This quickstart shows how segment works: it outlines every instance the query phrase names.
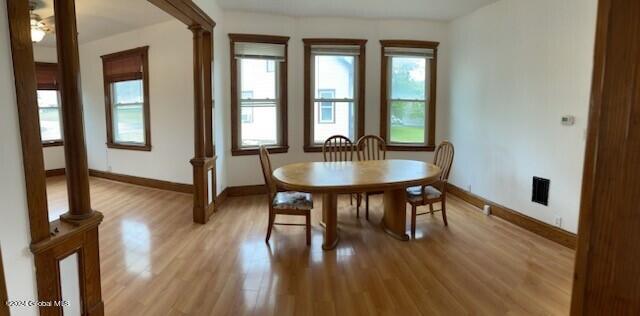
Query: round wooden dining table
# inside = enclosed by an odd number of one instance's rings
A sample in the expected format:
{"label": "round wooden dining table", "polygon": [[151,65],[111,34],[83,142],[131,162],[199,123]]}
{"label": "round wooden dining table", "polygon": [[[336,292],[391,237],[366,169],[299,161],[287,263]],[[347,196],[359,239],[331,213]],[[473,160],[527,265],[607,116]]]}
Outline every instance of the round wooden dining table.
{"label": "round wooden dining table", "polygon": [[419,161],[407,160],[374,160],[372,161],[323,162],[307,162],[290,164],[276,169],[273,173],[274,180],[280,187],[287,190],[314,193],[320,193],[324,196],[322,202],[323,211],[322,215],[325,226],[323,249],[328,250],[335,248],[339,239],[337,232],[337,194],[360,193],[378,191],[384,191],[384,213],[381,224],[385,232],[398,239],[407,241],[409,237],[406,233],[406,188],[410,186],[429,184],[437,180],[441,172],[440,168],[434,165]]}

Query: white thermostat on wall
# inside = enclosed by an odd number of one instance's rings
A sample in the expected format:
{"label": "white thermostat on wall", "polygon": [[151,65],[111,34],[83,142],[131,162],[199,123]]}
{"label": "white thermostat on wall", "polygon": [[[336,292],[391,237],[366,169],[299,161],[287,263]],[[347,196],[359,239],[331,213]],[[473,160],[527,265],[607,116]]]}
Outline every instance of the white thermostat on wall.
{"label": "white thermostat on wall", "polygon": [[562,117],[561,121],[562,125],[569,126],[570,126],[574,125],[575,121],[575,117],[571,115],[566,115]]}

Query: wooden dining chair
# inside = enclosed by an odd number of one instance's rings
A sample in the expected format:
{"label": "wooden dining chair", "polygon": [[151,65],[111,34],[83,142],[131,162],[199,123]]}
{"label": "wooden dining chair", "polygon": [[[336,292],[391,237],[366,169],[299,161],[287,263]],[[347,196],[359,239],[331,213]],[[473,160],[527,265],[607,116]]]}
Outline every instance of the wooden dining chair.
{"label": "wooden dining chair", "polygon": [[[444,225],[448,226],[446,215],[446,206],[447,184],[453,161],[454,155],[454,148],[453,144],[447,141],[443,141],[437,148],[435,152],[433,164],[441,168],[441,173],[438,181],[432,184],[423,186],[416,186],[407,188],[407,202],[412,206],[411,229],[411,235],[415,240],[416,221],[416,217],[420,215],[431,214],[437,211],[441,211],[443,219]],[[429,212],[417,213],[417,206],[429,205]],[[441,202],[441,210],[434,210],[433,203]]]}
{"label": "wooden dining chair", "polygon": [[[272,229],[274,225],[302,226],[306,226],[306,243],[310,246],[311,238],[311,233],[310,212],[313,208],[313,201],[311,193],[288,191],[279,191],[275,182],[272,176],[272,169],[268,151],[265,146],[260,146],[259,151],[260,161],[267,190],[269,206],[269,212],[268,227],[265,242],[268,243],[271,235]],[[276,215],[290,215],[305,216],[306,220],[305,224],[275,223]]]}
{"label": "wooden dining chair", "polygon": [[[354,145],[352,141],[348,138],[344,136],[340,135],[334,135],[325,140],[322,149],[323,154],[323,158],[325,162],[353,161],[354,155]],[[359,217],[359,210],[361,203],[361,198],[360,194],[350,194],[350,204],[353,205],[353,200],[356,199],[357,213],[357,217]]]}
{"label": "wooden dining chair", "polygon": [[[386,160],[386,142],[381,137],[374,135],[366,135],[361,137],[358,141],[356,145],[357,156],[359,161],[382,160]],[[383,191],[376,191],[372,192],[368,192],[364,193],[366,218],[368,221],[369,217],[369,196],[374,195],[383,194]]]}

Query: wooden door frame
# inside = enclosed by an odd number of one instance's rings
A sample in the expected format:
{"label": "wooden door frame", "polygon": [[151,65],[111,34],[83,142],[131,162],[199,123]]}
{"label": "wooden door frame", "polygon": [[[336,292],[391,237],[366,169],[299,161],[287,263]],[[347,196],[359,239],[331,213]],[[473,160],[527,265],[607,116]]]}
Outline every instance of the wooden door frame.
{"label": "wooden door frame", "polygon": [[571,315],[640,315],[640,266],[638,262],[640,258],[640,213],[637,208],[640,203],[640,143],[640,101],[637,96],[640,59],[640,48],[637,44],[637,35],[640,30],[640,3],[636,0],[599,0],[593,76],[584,169],[571,309]]}
{"label": "wooden door frame", "polygon": [[[213,42],[213,30],[215,23],[206,13],[190,0],[147,0],[186,25],[193,34],[194,97],[194,157],[190,161],[193,167],[193,218],[194,222],[203,224],[207,223],[209,218],[215,210],[216,204],[216,162],[215,149],[213,143],[213,128],[212,124],[213,112],[212,82]],[[212,181],[208,181],[210,173]],[[212,200],[210,202],[208,196],[212,196]]]}

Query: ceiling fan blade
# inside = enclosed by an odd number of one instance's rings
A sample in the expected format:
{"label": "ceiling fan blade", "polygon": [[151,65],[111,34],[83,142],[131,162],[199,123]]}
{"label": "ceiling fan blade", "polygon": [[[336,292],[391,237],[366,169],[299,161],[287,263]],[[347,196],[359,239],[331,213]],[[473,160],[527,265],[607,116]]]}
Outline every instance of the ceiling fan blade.
{"label": "ceiling fan blade", "polygon": [[54,33],[55,31],[55,16],[51,15],[53,16],[50,16],[41,20],[41,22],[50,30],[47,32]]}

